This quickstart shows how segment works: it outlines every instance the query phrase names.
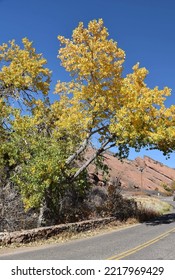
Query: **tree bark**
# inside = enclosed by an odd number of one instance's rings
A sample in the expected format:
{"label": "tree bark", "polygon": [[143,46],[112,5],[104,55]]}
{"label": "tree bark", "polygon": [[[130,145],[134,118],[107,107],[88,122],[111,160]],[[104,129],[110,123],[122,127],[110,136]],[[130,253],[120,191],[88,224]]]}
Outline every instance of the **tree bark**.
{"label": "tree bark", "polygon": [[41,205],[39,210],[39,214],[37,223],[37,227],[41,227],[46,225],[45,215],[45,211],[47,206],[46,205],[46,200],[44,199],[42,204]]}

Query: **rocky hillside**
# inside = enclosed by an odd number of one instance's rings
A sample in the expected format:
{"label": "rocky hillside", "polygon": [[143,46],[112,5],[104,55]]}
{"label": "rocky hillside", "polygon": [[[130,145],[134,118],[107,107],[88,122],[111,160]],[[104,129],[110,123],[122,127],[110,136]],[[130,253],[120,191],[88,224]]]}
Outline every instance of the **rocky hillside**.
{"label": "rocky hillside", "polygon": [[[120,179],[122,189],[133,191],[131,190],[139,190],[148,192],[152,193],[157,192],[166,193],[165,189],[172,186],[171,185],[175,178],[175,170],[151,158],[146,156],[143,158],[139,158],[139,157],[132,161],[126,159],[122,161],[122,162],[115,157],[110,153],[106,153],[104,156],[104,160],[105,164],[107,164],[109,168],[110,180],[114,182],[118,179]],[[98,185],[103,184],[103,179],[101,174],[97,174],[96,182],[99,180]],[[94,177],[95,169],[92,165],[89,170],[91,177]],[[89,157],[92,152],[93,151],[89,151]]]}

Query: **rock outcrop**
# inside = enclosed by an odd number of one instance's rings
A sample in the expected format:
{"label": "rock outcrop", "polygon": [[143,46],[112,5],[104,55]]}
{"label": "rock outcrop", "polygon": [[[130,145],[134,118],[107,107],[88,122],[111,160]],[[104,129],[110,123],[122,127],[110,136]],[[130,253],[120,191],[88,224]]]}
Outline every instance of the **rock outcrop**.
{"label": "rock outcrop", "polygon": [[[110,153],[106,153],[104,156],[104,163],[108,165],[109,169],[109,173],[111,182],[115,182],[116,180],[120,180],[121,188],[125,190],[139,190],[149,192],[155,192],[166,193],[166,187],[170,189],[173,182],[175,179],[175,170],[151,158],[146,156],[143,158],[139,158],[139,157],[132,161],[127,159],[125,159],[122,161],[119,160]],[[98,177],[96,174],[96,180],[100,186],[103,182],[102,174],[98,174]],[[91,166],[89,170],[91,178],[95,172],[95,167]]]}

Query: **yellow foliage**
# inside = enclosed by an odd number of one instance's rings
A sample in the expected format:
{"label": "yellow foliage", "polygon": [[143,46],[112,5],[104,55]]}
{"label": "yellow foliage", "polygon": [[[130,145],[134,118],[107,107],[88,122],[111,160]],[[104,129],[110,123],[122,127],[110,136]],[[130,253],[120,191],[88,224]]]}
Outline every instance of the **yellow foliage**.
{"label": "yellow foliage", "polygon": [[[0,60],[3,65],[0,71],[0,86],[3,93],[3,97],[6,98],[10,96],[14,98],[19,98],[20,91],[24,92],[28,90],[35,92],[41,91],[45,96],[48,92],[50,83],[50,77],[51,73],[48,68],[44,68],[47,62],[42,56],[41,54],[37,54],[30,41],[26,37],[22,41],[23,45],[23,49],[18,46],[15,42],[15,40],[9,41],[9,44],[4,44],[0,46]],[[25,98],[29,96],[29,92],[25,97]]]}
{"label": "yellow foliage", "polygon": [[99,127],[106,123],[108,124],[108,130],[104,129],[104,134],[108,133],[111,138],[115,139],[117,146],[124,143],[134,147],[138,145],[143,146],[155,143],[165,151],[165,147],[161,144],[165,141],[166,129],[170,130],[174,130],[174,108],[167,109],[164,105],[167,96],[171,95],[171,90],[167,87],[161,90],[157,87],[151,89],[145,84],[145,79],[148,74],[148,69],[139,67],[139,62],[133,66],[133,72],[124,77],[122,76],[123,64],[125,57],[124,51],[118,47],[117,43],[108,38],[109,34],[103,23],[103,19],[90,21],[87,28],[85,28],[82,21],[73,32],[71,40],[58,35],[61,46],[58,57],[59,57],[64,68],[69,72],[72,77],[72,82],[64,82],[58,81],[54,92],[60,95],[60,103],[63,109],[57,125],[71,131],[76,131],[82,134],[82,138],[95,127]]}

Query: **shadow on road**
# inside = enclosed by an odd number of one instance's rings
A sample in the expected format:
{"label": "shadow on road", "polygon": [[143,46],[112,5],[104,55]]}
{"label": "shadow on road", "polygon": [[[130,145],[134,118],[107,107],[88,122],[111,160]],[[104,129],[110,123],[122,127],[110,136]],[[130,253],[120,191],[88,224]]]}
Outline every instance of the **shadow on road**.
{"label": "shadow on road", "polygon": [[146,225],[150,226],[154,226],[162,224],[166,224],[175,223],[175,213],[169,213],[171,214],[166,214],[152,220],[145,222]]}

